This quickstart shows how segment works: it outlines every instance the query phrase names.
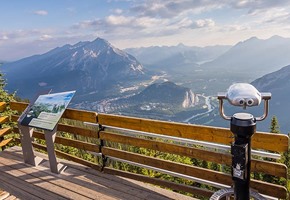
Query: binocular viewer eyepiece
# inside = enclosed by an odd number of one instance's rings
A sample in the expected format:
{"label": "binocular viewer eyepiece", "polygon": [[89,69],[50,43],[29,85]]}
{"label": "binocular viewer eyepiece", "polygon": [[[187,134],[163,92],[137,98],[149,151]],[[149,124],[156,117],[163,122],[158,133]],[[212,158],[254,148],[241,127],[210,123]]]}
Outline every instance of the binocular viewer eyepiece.
{"label": "binocular viewer eyepiece", "polygon": [[256,120],[260,121],[266,118],[268,114],[268,102],[271,98],[271,93],[260,93],[253,85],[246,83],[237,83],[230,86],[226,93],[218,93],[218,98],[220,102],[220,113],[223,118],[228,120],[232,118],[224,114],[223,105],[223,100],[226,99],[231,105],[243,107],[245,109],[248,107],[259,106],[263,99],[265,104],[264,108],[264,112],[263,116],[259,117],[256,118]]}

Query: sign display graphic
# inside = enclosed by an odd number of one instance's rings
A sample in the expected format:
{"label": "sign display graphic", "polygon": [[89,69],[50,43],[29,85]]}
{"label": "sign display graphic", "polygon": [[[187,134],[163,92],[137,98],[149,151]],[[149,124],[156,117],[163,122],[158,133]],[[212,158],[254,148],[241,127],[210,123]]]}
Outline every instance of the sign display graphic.
{"label": "sign display graphic", "polygon": [[20,121],[21,125],[39,128],[52,131],[55,127],[65,110],[73,97],[75,93],[75,91],[69,91],[67,92],[58,93],[50,94],[40,95],[28,110],[21,122]]}

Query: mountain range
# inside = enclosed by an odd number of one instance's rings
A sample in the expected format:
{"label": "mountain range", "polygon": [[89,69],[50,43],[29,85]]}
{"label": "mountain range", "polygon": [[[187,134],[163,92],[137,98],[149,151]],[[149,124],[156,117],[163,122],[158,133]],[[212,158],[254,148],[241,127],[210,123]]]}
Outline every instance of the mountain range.
{"label": "mountain range", "polygon": [[[274,36],[265,40],[254,37],[247,40],[238,43],[231,48],[225,53],[217,58],[209,62],[202,64],[201,68],[211,74],[215,77],[229,83],[238,82],[250,82],[268,73],[270,73],[280,69],[286,65],[290,64],[290,57],[286,55],[290,52],[290,39],[278,36]],[[224,76],[228,74],[228,77]]]}
{"label": "mountain range", "polygon": [[[6,89],[11,92],[17,91],[19,97],[32,99],[39,91],[51,89],[55,92],[71,90],[76,90],[73,105],[82,109],[92,109],[98,111],[112,112],[154,118],[181,121],[218,126],[228,126],[218,115],[218,104],[216,99],[210,96],[216,96],[217,92],[223,92],[234,82],[250,82],[262,92],[272,92],[272,97],[270,104],[270,114],[266,121],[258,123],[259,130],[267,131],[271,117],[276,114],[281,126],[281,130],[285,133],[289,132],[288,113],[290,113],[290,104],[287,95],[290,91],[290,57],[286,55],[290,52],[290,39],[274,36],[265,40],[251,38],[233,46],[189,47],[181,44],[173,47],[152,47],[136,49],[127,49],[128,53],[113,46],[106,40],[99,38],[90,42],[82,42],[72,45],[66,45],[54,49],[42,55],[36,55],[13,62],[3,64],[0,68],[8,82]],[[252,110],[255,114],[259,115],[258,111]]]}
{"label": "mountain range", "polygon": [[212,60],[216,58],[226,52],[231,46],[225,45],[209,46],[205,47],[187,46],[183,44],[180,44],[176,46],[156,46],[136,48],[130,48],[123,50],[135,56],[142,64],[148,68],[153,69],[159,69],[168,71],[172,70],[172,71],[176,72],[179,67],[190,67],[197,66],[201,63]]}
{"label": "mountain range", "polygon": [[278,36],[274,36],[268,39],[260,39],[253,37],[238,43],[232,46],[223,46],[195,47],[186,46],[182,44],[169,47],[165,46],[159,47],[158,46],[129,49],[124,49],[134,56],[146,67],[152,70],[162,70],[167,74],[171,81],[184,84],[184,86],[191,88],[194,92],[205,93],[208,95],[214,95],[219,91],[225,91],[233,82],[251,82],[264,75],[276,71],[290,63],[290,57],[286,55],[290,52],[290,39]]}
{"label": "mountain range", "polygon": [[136,60],[133,56],[112,46],[109,42],[100,38],[90,42],[82,42],[72,45],[67,45],[56,48],[44,54],[28,57],[15,62],[7,63],[1,66],[1,70],[5,75],[8,81],[7,90],[12,91],[18,90],[16,94],[23,98],[30,98],[35,95],[38,91],[51,89],[55,92],[70,90],[77,90],[77,98],[88,99],[96,99],[105,97],[108,92],[112,93],[125,81],[130,81],[148,79],[150,77],[140,62]]}
{"label": "mountain range", "polygon": [[267,74],[272,72],[278,70],[284,66],[288,65],[290,62],[289,56],[286,56],[285,52],[289,52],[290,48],[290,39],[278,36],[274,36],[265,40],[254,37],[247,40],[240,42],[235,45],[225,53],[214,60],[210,62],[203,64],[203,67],[208,68],[220,70],[233,70],[239,72],[250,72],[255,75],[255,77]]}
{"label": "mountain range", "polygon": [[270,117],[263,122],[262,126],[269,126],[270,122],[272,116],[276,116],[280,125],[280,128],[283,133],[289,133],[290,131],[290,95],[289,97],[290,91],[290,64],[277,71],[267,74],[251,83],[260,91],[267,92],[271,92],[272,96],[270,103]]}

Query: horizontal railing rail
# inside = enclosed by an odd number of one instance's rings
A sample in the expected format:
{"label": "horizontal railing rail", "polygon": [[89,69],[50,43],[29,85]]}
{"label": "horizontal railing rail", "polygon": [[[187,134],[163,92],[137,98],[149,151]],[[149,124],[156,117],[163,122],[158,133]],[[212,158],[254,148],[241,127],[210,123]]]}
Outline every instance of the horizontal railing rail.
{"label": "horizontal railing rail", "polygon": [[[229,170],[231,163],[231,155],[229,152],[230,145],[233,140],[233,136],[229,129],[186,124],[153,120],[113,115],[73,109],[67,109],[57,127],[58,133],[55,140],[56,148],[56,154],[61,157],[88,166],[106,173],[118,175],[155,184],[175,190],[182,191],[201,196],[209,197],[213,192],[210,188],[230,187],[233,184]],[[288,151],[288,136],[281,134],[277,134],[258,132],[254,134],[252,141],[253,151],[257,153],[252,161],[251,171],[257,173],[261,173],[270,175],[287,180],[287,167],[283,164],[276,162],[279,158],[281,153]],[[286,199],[288,193],[284,182],[280,185],[254,179],[251,179],[251,187],[263,194],[278,198]],[[136,168],[132,171],[128,171],[113,167],[119,165],[115,163],[122,163],[144,169],[152,170],[159,173],[168,175],[186,180],[190,185],[183,183],[176,183],[168,180],[151,177],[136,173]],[[32,145],[36,148],[45,151],[44,134],[41,130],[35,130],[32,135],[36,139]],[[28,104],[17,102],[10,102],[10,108],[19,113],[11,116],[11,120],[16,122]],[[208,169],[208,167],[197,164],[193,161],[200,162],[207,162],[214,163],[221,166],[222,170]],[[14,129],[6,128],[0,130],[0,133],[8,134],[13,133],[17,135],[20,131],[15,127]],[[67,152],[63,151],[64,147],[69,147],[77,149],[80,153],[72,155]],[[190,160],[190,163],[182,163],[174,159],[177,155]],[[174,155],[172,160],[158,155]],[[201,184],[208,186],[207,189],[195,187]],[[142,152],[142,148],[149,152],[154,152],[152,155]],[[7,123],[10,119],[3,117],[3,123]],[[20,143],[19,137],[16,137],[15,142]],[[264,161],[261,157],[272,158]],[[92,155],[89,159],[82,155]],[[6,106],[0,104],[0,110]],[[66,137],[66,132],[70,137]]]}

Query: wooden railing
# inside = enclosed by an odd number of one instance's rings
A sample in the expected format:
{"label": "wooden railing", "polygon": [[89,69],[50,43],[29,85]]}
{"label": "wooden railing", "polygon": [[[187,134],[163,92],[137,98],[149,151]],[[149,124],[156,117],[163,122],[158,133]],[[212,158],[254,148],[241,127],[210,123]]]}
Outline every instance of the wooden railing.
{"label": "wooden railing", "polygon": [[[9,117],[7,116],[1,116],[0,119],[0,149],[3,150],[4,150],[7,144],[12,141],[12,138],[4,139],[4,136],[9,134],[11,133],[11,129],[9,128],[2,128],[2,124],[4,124],[9,121]],[[0,102],[0,112],[4,112],[6,109],[6,103],[4,102]]]}
{"label": "wooden railing", "polygon": [[[230,186],[233,184],[228,168],[231,164],[231,155],[227,149],[233,140],[233,135],[228,129],[169,122],[104,114],[81,110],[67,109],[62,117],[62,119],[57,128],[59,133],[55,141],[56,145],[62,145],[76,148],[83,152],[91,155],[98,156],[98,159],[84,160],[80,154],[74,155],[64,152],[60,150],[56,150],[56,154],[61,157],[68,159],[107,173],[126,177],[166,187],[178,191],[186,192],[195,195],[208,197],[212,195],[213,191],[207,188],[220,188]],[[259,180],[251,179],[251,187],[263,194],[274,197],[283,199],[287,199],[286,179],[287,181],[287,167],[273,159],[264,160],[257,156],[252,160],[251,171],[266,174],[285,179],[284,183],[280,185]],[[276,134],[257,132],[252,138],[252,146],[255,150],[282,153],[288,151],[288,136],[281,134]],[[167,180],[152,177],[119,169],[113,167],[116,162],[147,169],[191,181],[190,184],[180,184]],[[199,165],[189,164],[184,164],[156,156],[162,153],[167,153],[166,155],[174,155],[196,160],[210,162],[221,165],[224,170],[220,171],[206,168]],[[20,114],[24,111],[28,103],[10,102],[10,109],[18,111],[18,114],[11,117],[12,121],[16,122]],[[43,144],[44,134],[39,130],[33,132],[33,137],[40,141],[32,143],[35,148],[46,151],[46,146]],[[8,128],[0,130],[0,136],[13,132],[17,135],[19,131],[17,127],[12,130]],[[148,155],[140,152],[142,148],[156,153],[152,155]],[[61,133],[70,133],[70,138],[62,137]],[[203,189],[199,187],[194,187],[199,184],[206,185]],[[14,141],[20,143],[19,137],[15,137]],[[5,118],[1,123],[7,122],[9,118]],[[224,149],[226,149],[221,151],[219,145]]]}

